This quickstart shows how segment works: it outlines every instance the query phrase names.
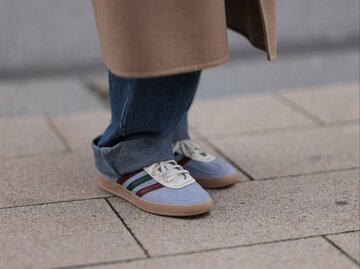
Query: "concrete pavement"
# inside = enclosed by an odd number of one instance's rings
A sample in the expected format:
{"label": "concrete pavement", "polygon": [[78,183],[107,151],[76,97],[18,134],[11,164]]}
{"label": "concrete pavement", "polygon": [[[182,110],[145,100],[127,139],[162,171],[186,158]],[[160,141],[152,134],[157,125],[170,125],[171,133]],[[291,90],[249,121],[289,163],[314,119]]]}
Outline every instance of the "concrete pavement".
{"label": "concrete pavement", "polygon": [[[200,99],[194,103],[190,117],[191,129],[194,139],[215,154],[232,162],[241,174],[233,187],[208,191],[216,203],[214,208],[208,215],[192,218],[170,218],[151,215],[140,210],[130,204],[99,189],[96,185],[96,175],[90,148],[90,140],[104,129],[109,120],[109,113],[102,101],[86,88],[87,83],[78,79],[63,80],[63,87],[59,87],[61,80],[14,82],[0,83],[0,127],[1,133],[0,150],[0,268],[220,268],[358,268],[360,262],[359,177],[359,83],[352,83],[255,94],[225,96],[215,99]],[[44,91],[40,100],[37,94],[44,85],[55,90]],[[29,102],[16,101],[16,96],[25,96]],[[78,102],[71,100],[71,96],[78,96]],[[17,92],[13,97],[10,90]]]}

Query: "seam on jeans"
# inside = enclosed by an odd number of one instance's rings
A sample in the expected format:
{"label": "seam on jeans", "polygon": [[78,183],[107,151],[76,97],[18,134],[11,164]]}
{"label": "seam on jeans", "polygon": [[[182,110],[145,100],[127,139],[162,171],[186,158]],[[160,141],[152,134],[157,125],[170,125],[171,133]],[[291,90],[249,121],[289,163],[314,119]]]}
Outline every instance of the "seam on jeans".
{"label": "seam on jeans", "polygon": [[113,169],[108,163],[106,160],[106,158],[103,153],[104,153],[103,150],[100,150],[101,156],[105,164],[110,171],[115,174],[115,176],[119,177],[121,175]]}
{"label": "seam on jeans", "polygon": [[131,96],[132,98],[133,90],[133,79],[130,79],[129,82],[130,85],[129,88],[130,93],[129,94],[126,101],[124,110],[121,121],[122,131],[122,135],[125,136],[127,132],[125,126],[126,128],[125,122],[126,124],[125,118],[128,108],[130,100]]}

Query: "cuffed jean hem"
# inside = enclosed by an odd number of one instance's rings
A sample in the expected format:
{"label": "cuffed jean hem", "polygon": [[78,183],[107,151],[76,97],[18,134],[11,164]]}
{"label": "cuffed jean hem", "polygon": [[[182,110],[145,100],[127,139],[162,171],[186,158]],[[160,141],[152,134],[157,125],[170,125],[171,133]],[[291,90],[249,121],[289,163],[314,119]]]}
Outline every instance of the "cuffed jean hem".
{"label": "cuffed jean hem", "polygon": [[121,175],[141,169],[151,164],[167,160],[173,160],[174,158],[173,152],[171,146],[173,135],[172,133],[162,136],[147,136],[136,138],[137,139],[123,141],[112,147],[98,147],[97,144],[100,138],[100,135],[93,140],[92,145],[96,167],[99,172],[110,180],[117,180]]}

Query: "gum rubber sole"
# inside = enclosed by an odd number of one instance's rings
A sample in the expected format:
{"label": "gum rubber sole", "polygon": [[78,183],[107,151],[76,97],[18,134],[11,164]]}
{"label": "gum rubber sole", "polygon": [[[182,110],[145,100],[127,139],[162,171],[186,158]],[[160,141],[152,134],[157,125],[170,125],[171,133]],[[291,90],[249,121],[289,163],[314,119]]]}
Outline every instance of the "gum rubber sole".
{"label": "gum rubber sole", "polygon": [[143,210],[154,214],[168,216],[173,216],[182,217],[198,215],[206,213],[211,209],[213,205],[213,201],[211,200],[205,203],[200,204],[188,205],[164,204],[157,203],[145,200],[139,197],[122,186],[121,185],[106,179],[100,177],[98,180],[98,184],[100,188],[119,197],[128,201]]}
{"label": "gum rubber sole", "polygon": [[234,173],[225,177],[219,178],[214,178],[208,179],[210,178],[204,178],[194,177],[194,178],[197,182],[200,185],[204,188],[221,188],[229,186],[234,184],[235,183],[238,176],[238,173]]}

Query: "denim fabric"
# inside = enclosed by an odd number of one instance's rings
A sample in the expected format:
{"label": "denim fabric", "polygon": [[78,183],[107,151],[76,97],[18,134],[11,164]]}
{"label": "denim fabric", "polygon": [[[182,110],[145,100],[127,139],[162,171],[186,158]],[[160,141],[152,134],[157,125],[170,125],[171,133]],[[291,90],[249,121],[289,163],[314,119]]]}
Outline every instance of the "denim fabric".
{"label": "denim fabric", "polygon": [[190,139],[189,133],[188,130],[188,120],[187,118],[188,114],[186,111],[175,129],[173,133],[172,140],[173,143],[180,140]]}
{"label": "denim fabric", "polygon": [[198,86],[201,71],[193,72],[161,77],[141,79],[132,79],[119,77],[109,72],[109,92],[111,112],[111,122],[103,134],[93,140],[92,145],[97,169],[109,179],[116,179],[121,175],[131,172],[160,161],[174,159],[171,145],[174,139],[188,139],[186,112],[190,106]]}

